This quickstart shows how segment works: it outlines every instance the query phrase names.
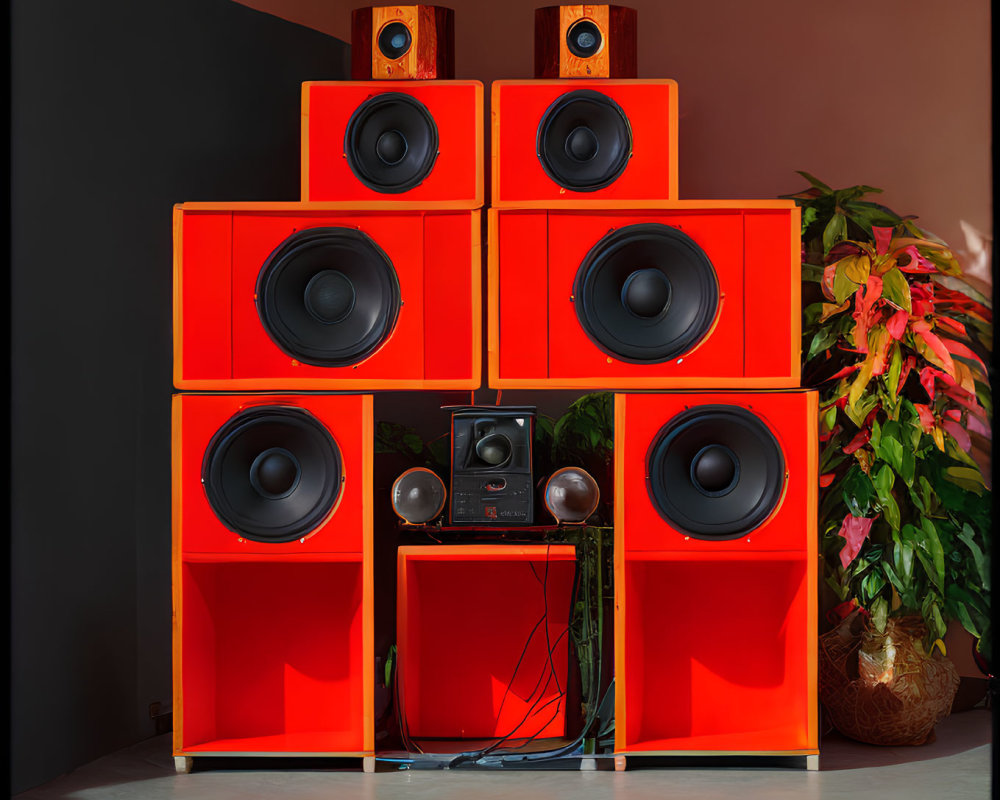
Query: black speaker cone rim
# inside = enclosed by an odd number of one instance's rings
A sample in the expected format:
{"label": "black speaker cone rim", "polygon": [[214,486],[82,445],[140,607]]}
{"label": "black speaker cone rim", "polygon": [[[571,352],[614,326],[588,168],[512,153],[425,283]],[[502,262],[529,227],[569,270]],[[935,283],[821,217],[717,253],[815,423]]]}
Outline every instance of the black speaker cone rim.
{"label": "black speaker cone rim", "polygon": [[567,46],[572,55],[579,58],[589,58],[599,53],[602,48],[603,39],[600,29],[592,20],[584,18],[576,21],[568,28],[566,39]]}
{"label": "black speaker cone rim", "polygon": [[292,234],[275,249],[261,268],[256,287],[256,304],[261,323],[272,340],[288,355],[304,364],[328,367],[341,367],[357,364],[378,350],[393,332],[401,306],[398,277],[388,256],[373,240],[361,231],[350,228],[325,227],[307,229]]}
{"label": "black speaker cone rim", "polygon": [[412,43],[412,36],[408,26],[399,21],[392,21],[383,26],[377,37],[378,48],[385,57],[391,60],[397,60],[408,52]]}
{"label": "black speaker cone rim", "polygon": [[285,406],[260,406],[240,411],[216,431],[205,451],[202,466],[202,483],[212,510],[228,529],[249,540],[274,543],[293,541],[309,534],[329,516],[339,499],[342,482],[342,460],[339,448],[327,428],[305,409]]}
{"label": "black speaker cone rim", "polygon": [[[765,422],[749,410],[734,405],[705,405],[690,408],[678,414],[661,427],[647,451],[647,489],[654,507],[660,516],[678,530],[695,538],[713,540],[733,539],[746,535],[765,521],[779,504],[785,487],[785,462],[780,443]],[[699,473],[699,465],[707,456],[717,461]]]}
{"label": "black speaker cone rim", "polygon": [[689,236],[674,228],[658,223],[639,223],[611,231],[592,247],[578,269],[575,277],[573,295],[577,318],[591,341],[606,354],[624,362],[645,364],[662,363],[683,355],[704,339],[712,328],[718,310],[719,286],[715,270],[707,255]]}
{"label": "black speaker cone rim", "polygon": [[550,178],[565,189],[580,192],[593,192],[606,187],[618,179],[625,170],[632,152],[632,135],[629,120],[620,106],[610,97],[600,92],[588,89],[571,91],[562,95],[551,104],[543,116],[537,130],[536,151],[544,171]]}
{"label": "black speaker cone rim", "polygon": [[363,184],[379,193],[392,194],[406,192],[419,185],[430,175],[437,157],[439,144],[438,131],[433,117],[425,105],[411,96],[401,92],[383,92],[367,99],[352,114],[345,131],[344,152],[350,169]]}

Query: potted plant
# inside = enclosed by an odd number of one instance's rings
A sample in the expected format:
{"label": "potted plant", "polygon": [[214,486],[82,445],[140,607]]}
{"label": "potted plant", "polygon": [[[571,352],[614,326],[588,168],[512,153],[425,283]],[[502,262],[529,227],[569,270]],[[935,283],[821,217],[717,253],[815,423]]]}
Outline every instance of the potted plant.
{"label": "potted plant", "polygon": [[[802,172],[811,188],[792,196],[802,208],[803,270],[803,384],[820,390],[820,527],[827,585],[839,602],[833,617],[846,620],[824,638],[820,681],[825,706],[831,711],[830,691],[868,689],[887,692],[902,703],[896,711],[918,717],[903,707],[914,690],[903,685],[904,652],[911,644],[924,671],[922,685],[958,686],[957,675],[940,682],[932,673],[947,672],[942,641],[948,621],[955,618],[979,641],[979,650],[988,658],[990,635],[989,535],[990,493],[974,453],[988,452],[992,407],[986,363],[991,344],[992,318],[989,301],[961,278],[961,269],[949,247],[906,218],[863,198],[880,190],[865,185],[836,190]],[[853,730],[833,712],[834,723],[846,734],[864,739],[866,731]],[[896,732],[872,734],[882,743],[903,743]],[[835,641],[848,642],[846,654],[829,650]],[[931,731],[906,733],[912,744]]]}

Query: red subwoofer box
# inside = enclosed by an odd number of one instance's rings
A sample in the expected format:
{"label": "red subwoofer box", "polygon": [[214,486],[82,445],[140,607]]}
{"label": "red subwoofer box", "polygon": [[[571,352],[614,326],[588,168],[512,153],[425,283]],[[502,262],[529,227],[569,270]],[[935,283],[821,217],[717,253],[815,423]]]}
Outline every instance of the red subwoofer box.
{"label": "red subwoofer box", "polygon": [[372,463],[372,399],[370,395],[180,395],[173,399],[173,463],[174,755],[372,755],[374,750],[373,712]]}
{"label": "red subwoofer box", "polygon": [[478,387],[480,380],[480,316],[481,229],[478,211],[422,212],[389,211],[363,212],[316,204],[198,204],[179,205],[175,211],[174,383],[180,389],[283,390],[461,389]]}
{"label": "red subwoofer box", "polygon": [[489,223],[489,386],[496,388],[651,389],[728,387],[743,388],[793,387],[799,384],[800,312],[800,267],[799,210],[789,201],[675,201],[654,210],[490,210]]}
{"label": "red subwoofer box", "polygon": [[738,391],[616,395],[615,434],[616,751],[622,753],[723,753],[815,755],[818,745],[816,678],[817,594],[817,394],[803,391],[742,392]]}

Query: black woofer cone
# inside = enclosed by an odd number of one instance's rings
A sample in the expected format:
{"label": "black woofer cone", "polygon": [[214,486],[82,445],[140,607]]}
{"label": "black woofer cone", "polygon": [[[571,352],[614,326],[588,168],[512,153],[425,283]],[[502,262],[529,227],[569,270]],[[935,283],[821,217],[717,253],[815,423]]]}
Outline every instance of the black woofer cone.
{"label": "black woofer cone", "polygon": [[314,228],[295,233],[279,245],[264,264],[258,276],[256,301],[259,317],[269,336],[288,355],[306,364],[331,367],[348,366],[359,362],[377,350],[390,335],[396,323],[401,303],[398,278],[389,258],[367,234],[351,228]]}
{"label": "black woofer cone", "polygon": [[692,408],[677,415],[661,428],[647,452],[647,486],[651,500],[661,517],[679,530],[696,538],[725,540],[743,536],[759,526],[773,511],[781,499],[785,480],[785,463],[780,445],[766,423],[742,406],[706,405]]}
{"label": "black woofer cone", "polygon": [[341,489],[342,463],[340,451],[328,430],[306,410],[282,406],[262,406],[240,412],[219,429],[210,441],[202,464],[202,480],[210,506],[226,527],[245,538],[263,542],[285,542],[304,537],[322,522],[335,506]]}
{"label": "black woofer cone", "polygon": [[567,46],[571,54],[579,58],[589,58],[601,51],[602,37],[600,30],[596,24],[588,19],[581,19],[571,25],[567,33]]}
{"label": "black woofer cone", "polygon": [[506,435],[499,433],[490,433],[478,440],[475,446],[475,452],[478,459],[491,467],[505,466],[510,460],[513,452],[512,443]]}
{"label": "black woofer cone", "polygon": [[379,193],[400,193],[418,186],[432,171],[438,150],[438,131],[432,115],[424,105],[409,95],[397,92],[386,92],[374,96],[362,103],[351,116],[345,134],[344,151],[350,168],[362,183]]}
{"label": "black woofer cone", "polygon": [[562,95],[547,110],[538,128],[536,147],[538,157],[547,175],[564,188],[580,192],[596,191],[611,184],[624,172],[632,151],[632,137],[629,121],[621,107],[608,96],[594,90],[578,90]]}
{"label": "black woofer cone", "polygon": [[656,223],[642,223],[614,230],[599,241],[589,252],[577,271],[573,293],[577,317],[588,336],[602,351],[619,360],[634,363],[661,363],[682,355],[695,346],[711,329],[718,307],[719,287],[715,270],[704,251],[689,237],[674,228]]}
{"label": "black woofer cone", "polygon": [[408,27],[403,22],[395,21],[384,26],[380,32],[377,41],[380,52],[387,58],[393,60],[399,59],[409,51],[412,41],[412,36]]}

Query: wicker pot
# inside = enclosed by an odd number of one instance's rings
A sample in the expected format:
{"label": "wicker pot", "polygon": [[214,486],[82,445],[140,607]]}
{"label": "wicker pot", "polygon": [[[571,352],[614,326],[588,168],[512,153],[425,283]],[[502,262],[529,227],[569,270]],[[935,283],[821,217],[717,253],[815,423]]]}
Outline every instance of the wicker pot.
{"label": "wicker pot", "polygon": [[863,742],[880,745],[919,745],[931,740],[934,725],[949,713],[959,685],[959,677],[953,664],[935,648],[929,656],[921,643],[927,631],[920,617],[889,619],[884,634],[876,632],[857,611],[844,620],[838,627],[820,637],[820,696],[831,723],[844,735]]}

